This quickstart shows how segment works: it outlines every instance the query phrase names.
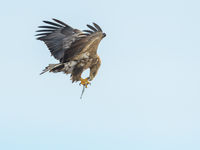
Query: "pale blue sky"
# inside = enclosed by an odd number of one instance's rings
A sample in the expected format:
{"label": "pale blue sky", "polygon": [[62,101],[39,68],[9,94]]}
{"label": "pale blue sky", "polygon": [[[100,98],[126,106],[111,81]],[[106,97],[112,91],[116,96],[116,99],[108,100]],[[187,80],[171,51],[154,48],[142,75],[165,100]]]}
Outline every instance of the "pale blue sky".
{"label": "pale blue sky", "polygon": [[[200,1],[190,0],[169,0],[163,1],[159,0],[123,1],[106,0],[96,1],[92,0],[76,1],[58,0],[53,2],[45,0],[41,1],[37,0],[31,1],[21,0],[17,1],[2,1],[0,6],[1,28],[1,53],[0,60],[1,66],[0,91],[0,150],[7,150],[200,150],[200,44]],[[102,65],[97,76],[90,87],[85,91],[83,100],[79,99],[82,88],[76,84],[72,84],[68,76],[61,74],[46,74],[38,76],[42,69],[50,63],[56,63],[43,43],[34,39],[35,31],[42,21],[57,18],[76,28],[85,29],[87,23],[97,22],[108,35],[101,43],[98,52],[102,60]]]}

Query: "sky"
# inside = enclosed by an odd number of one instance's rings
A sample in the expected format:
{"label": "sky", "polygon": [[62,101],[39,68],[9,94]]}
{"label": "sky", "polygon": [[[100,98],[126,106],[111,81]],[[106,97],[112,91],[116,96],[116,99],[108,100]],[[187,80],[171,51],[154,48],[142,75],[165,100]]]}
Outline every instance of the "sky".
{"label": "sky", "polygon": [[[1,63],[0,86],[0,149],[7,150],[134,150],[200,150],[200,69],[200,18],[200,1],[196,0],[135,0],[111,1],[103,0],[99,1],[91,0],[78,0],[68,1],[64,0],[50,1],[45,0],[41,1],[37,0],[31,1],[20,0],[16,1],[2,1],[0,6],[1,28],[0,36],[1,46],[0,65]],[[98,53],[102,61],[101,67],[91,86],[86,89],[82,99],[80,99],[82,88],[78,84],[71,84],[70,77],[61,73],[57,74],[49,73],[40,76],[39,74],[49,63],[59,63],[51,55],[44,43],[35,39],[37,26],[43,25],[42,20],[51,20],[51,18],[57,18],[78,29],[86,29],[86,25],[96,21],[107,35],[100,44]],[[87,71],[83,76],[87,76]]]}

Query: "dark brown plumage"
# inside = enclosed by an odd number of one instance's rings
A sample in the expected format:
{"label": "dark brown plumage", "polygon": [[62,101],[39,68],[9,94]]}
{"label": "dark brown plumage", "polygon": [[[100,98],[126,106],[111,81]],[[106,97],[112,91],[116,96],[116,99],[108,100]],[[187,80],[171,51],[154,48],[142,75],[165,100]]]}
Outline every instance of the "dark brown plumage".
{"label": "dark brown plumage", "polygon": [[71,74],[72,82],[76,81],[80,81],[83,85],[87,83],[88,84],[87,80],[80,78],[83,71],[89,68],[90,70],[90,75],[87,79],[91,81],[96,75],[101,63],[101,61],[97,53],[97,49],[100,42],[106,35],[102,30],[99,25],[93,22],[94,27],[88,24],[87,27],[92,30],[83,30],[83,31],[73,28],[61,21],[56,19],[53,19],[54,22],[46,21],[42,21],[48,25],[38,27],[42,29],[35,32],[38,32],[37,39],[43,41],[47,46],[53,56],[61,62],[57,64],[50,64],[43,70],[42,74],[48,71],[56,73],[57,72],[63,72],[66,74]]}

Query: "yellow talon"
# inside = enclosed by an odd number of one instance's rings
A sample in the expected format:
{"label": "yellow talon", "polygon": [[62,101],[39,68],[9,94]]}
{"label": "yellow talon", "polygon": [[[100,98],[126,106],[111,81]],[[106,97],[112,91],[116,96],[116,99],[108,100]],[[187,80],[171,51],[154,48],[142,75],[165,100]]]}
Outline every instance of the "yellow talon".
{"label": "yellow talon", "polygon": [[88,81],[88,78],[82,79],[84,78],[79,79],[81,80],[81,83],[79,84],[81,84],[87,88],[87,85],[91,83]]}

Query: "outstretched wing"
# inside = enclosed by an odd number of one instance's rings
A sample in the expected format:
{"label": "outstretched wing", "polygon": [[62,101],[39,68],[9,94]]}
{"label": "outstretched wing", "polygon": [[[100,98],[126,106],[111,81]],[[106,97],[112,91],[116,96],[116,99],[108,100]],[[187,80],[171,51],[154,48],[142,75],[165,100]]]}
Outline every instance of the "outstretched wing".
{"label": "outstretched wing", "polygon": [[54,57],[62,62],[66,62],[67,61],[74,56],[80,53],[83,49],[91,40],[92,35],[97,32],[102,32],[101,28],[97,25],[98,24],[93,23],[96,28],[93,27],[89,25],[86,25],[92,30],[83,30],[83,32],[77,29],[73,28],[61,21],[56,19],[53,19],[54,22],[46,21],[42,21],[47,24],[49,25],[45,26],[40,26],[38,27],[42,29],[35,32],[40,32],[40,33],[36,35],[38,40],[44,41],[51,53]]}
{"label": "outstretched wing", "polygon": [[64,57],[64,52],[70,47],[73,42],[79,38],[78,33],[82,31],[80,31],[76,29],[74,29],[68,25],[59,20],[55,19],[52,19],[56,22],[44,21],[43,22],[49,25],[45,26],[40,26],[38,27],[42,29],[35,32],[41,32],[35,36],[39,36],[38,37],[37,39],[45,42],[51,53],[55,58],[60,60],[61,59]]}

